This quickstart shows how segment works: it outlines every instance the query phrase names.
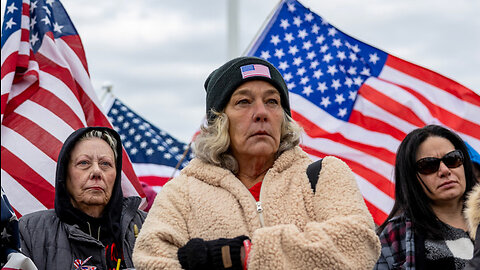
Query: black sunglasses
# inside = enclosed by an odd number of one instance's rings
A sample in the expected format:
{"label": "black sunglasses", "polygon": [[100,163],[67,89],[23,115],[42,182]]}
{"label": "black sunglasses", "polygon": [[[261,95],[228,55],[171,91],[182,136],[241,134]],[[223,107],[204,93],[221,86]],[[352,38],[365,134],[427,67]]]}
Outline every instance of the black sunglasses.
{"label": "black sunglasses", "polygon": [[464,160],[463,153],[459,150],[455,150],[446,154],[441,158],[430,157],[426,157],[421,159],[416,162],[416,168],[419,173],[424,174],[430,174],[438,171],[440,164],[440,160],[449,168],[456,168],[462,165]]}

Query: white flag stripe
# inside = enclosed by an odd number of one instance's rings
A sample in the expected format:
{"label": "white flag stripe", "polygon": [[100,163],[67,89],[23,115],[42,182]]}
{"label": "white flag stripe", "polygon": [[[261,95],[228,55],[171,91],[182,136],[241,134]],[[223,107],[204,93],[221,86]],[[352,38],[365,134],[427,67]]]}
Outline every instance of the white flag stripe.
{"label": "white flag stripe", "polygon": [[9,100],[10,100],[24,92],[27,89],[33,84],[35,83],[36,79],[30,79],[30,78],[27,80],[23,80],[20,82],[12,85],[11,88],[9,95]]}
{"label": "white flag stripe", "polygon": [[368,85],[385,95],[393,99],[397,102],[408,108],[420,119],[425,123],[432,122],[433,117],[427,107],[419,100],[413,95],[399,86],[380,80],[376,78],[370,78],[367,82]]}
{"label": "white flag stripe", "polygon": [[37,172],[40,176],[51,184],[53,189],[55,185],[55,174],[56,162],[47,155],[40,150],[28,140],[13,130],[7,127],[2,125],[1,127],[2,145],[25,163],[33,170]]}
{"label": "white flag stripe", "polygon": [[356,100],[353,110],[359,111],[361,113],[366,116],[377,119],[390,125],[404,132],[405,134],[409,132],[417,127],[407,122],[393,114],[390,113],[379,107],[375,104],[366,99],[359,95]]}
{"label": "white flag stripe", "polygon": [[322,152],[327,154],[354,161],[362,161],[361,165],[381,175],[387,179],[393,182],[392,177],[394,169],[393,165],[390,164],[373,156],[367,154],[358,150],[349,147],[345,145],[328,139],[322,138],[312,138],[305,134],[302,141],[302,144],[309,147],[314,149],[318,149]]}
{"label": "white flag stripe", "polygon": [[382,211],[386,214],[390,213],[394,203],[394,199],[384,193],[375,186],[365,179],[357,174],[354,174],[359,188],[364,198],[377,208]]}
{"label": "white flag stripe", "polygon": [[460,132],[456,132],[461,138],[469,143],[471,147],[472,147],[477,150],[480,149],[480,140],[479,140],[475,138]]}
{"label": "white flag stripe", "polygon": [[23,215],[35,211],[44,210],[48,209],[40,202],[28,191],[21,185],[10,175],[2,169],[1,171],[2,187],[7,195],[11,205],[15,207],[18,212]]}
{"label": "white flag stripe", "polygon": [[77,98],[64,82],[56,77],[44,71],[40,71],[39,75],[40,77],[40,87],[41,87],[50,92],[56,96],[60,99],[72,110],[85,126],[87,125],[84,112]]}
{"label": "white flag stripe", "polygon": [[358,126],[357,125],[342,121],[335,118],[323,110],[319,108],[304,98],[294,93],[289,93],[291,107],[297,112],[329,133],[339,133],[349,140],[364,144],[386,149],[394,153],[397,151],[396,147],[399,143],[399,141],[386,134],[370,131]]}
{"label": "white flag stripe", "polygon": [[[127,177],[123,170],[122,169],[121,175],[122,173],[122,179],[121,184],[123,195],[124,197],[135,196],[139,196],[139,194],[133,185],[131,180]],[[146,198],[147,197],[143,197],[142,200],[142,201],[139,207],[140,209],[144,209],[145,208],[147,203]]]}
{"label": "white flag stripe", "polygon": [[4,61],[13,53],[17,52],[17,48],[18,48],[21,35],[21,30],[17,30],[17,31],[11,34],[10,38],[7,39],[3,45],[1,49],[1,62],[3,66]]}
{"label": "white flag stripe", "polygon": [[3,95],[9,93],[10,89],[9,84],[10,86],[13,81],[15,73],[14,70],[6,75],[1,79],[1,95]]}
{"label": "white flag stripe", "polygon": [[85,69],[81,61],[78,57],[76,53],[61,39],[56,39],[58,49],[60,49],[65,56],[68,63],[71,69],[73,76],[80,86],[84,92],[88,95],[90,99],[96,106],[96,107],[101,108],[101,104],[99,99],[94,89],[89,75]]}
{"label": "white flag stripe", "polygon": [[453,112],[461,118],[463,118],[480,125],[480,107],[459,99],[455,96],[441,89],[399,71],[390,67],[385,66],[378,77],[413,89],[417,92],[421,94],[434,104],[445,109],[450,112]]}
{"label": "white flag stripe", "polygon": [[19,106],[15,111],[17,113],[21,115],[35,123],[47,131],[53,136],[57,138],[60,142],[64,142],[69,134],[73,133],[74,129],[70,126],[62,119],[52,112],[44,107],[30,100],[27,100]]}
{"label": "white flag stripe", "polygon": [[[159,165],[151,163],[150,164],[142,163],[133,163],[133,167],[138,177],[145,176],[154,176],[163,175],[166,177],[171,177],[175,170],[173,167],[171,167],[163,165]],[[179,175],[177,170],[175,175]]]}

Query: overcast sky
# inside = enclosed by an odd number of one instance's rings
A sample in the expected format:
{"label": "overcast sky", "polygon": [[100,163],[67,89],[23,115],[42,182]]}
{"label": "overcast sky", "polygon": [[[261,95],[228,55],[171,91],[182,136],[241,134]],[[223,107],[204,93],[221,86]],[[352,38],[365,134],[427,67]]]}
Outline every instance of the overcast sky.
{"label": "overcast sky", "polygon": [[[188,141],[199,126],[205,112],[205,94],[203,83],[208,74],[227,60],[227,0],[168,1],[158,0],[114,1],[100,0],[64,0],[63,3],[83,41],[93,85],[100,95],[102,86],[108,83],[113,84],[113,93],[128,106],[147,120],[181,140]],[[440,73],[480,93],[480,0],[405,0],[401,1],[379,0],[302,0],[303,4],[344,32],[382,50]],[[242,54],[254,38],[264,21],[278,2],[277,0],[239,0],[239,32],[238,55]],[[2,0],[2,19],[6,2]]]}

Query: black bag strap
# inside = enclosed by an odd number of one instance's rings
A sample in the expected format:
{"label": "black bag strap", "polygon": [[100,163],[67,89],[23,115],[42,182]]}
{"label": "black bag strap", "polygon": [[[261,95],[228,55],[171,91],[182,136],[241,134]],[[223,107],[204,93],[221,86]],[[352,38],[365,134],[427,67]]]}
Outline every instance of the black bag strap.
{"label": "black bag strap", "polygon": [[322,159],[320,159],[310,164],[307,168],[306,172],[310,182],[313,192],[315,193],[316,189],[316,185],[318,181],[320,170],[321,172],[322,163]]}

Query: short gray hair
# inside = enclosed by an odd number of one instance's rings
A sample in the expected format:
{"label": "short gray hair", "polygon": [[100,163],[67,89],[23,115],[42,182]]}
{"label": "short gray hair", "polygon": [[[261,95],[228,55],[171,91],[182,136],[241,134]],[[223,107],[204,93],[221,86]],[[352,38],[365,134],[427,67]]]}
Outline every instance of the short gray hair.
{"label": "short gray hair", "polygon": [[99,138],[105,141],[110,146],[113,151],[115,159],[116,161],[118,156],[117,151],[117,146],[118,142],[112,134],[106,130],[92,130],[88,132],[87,132],[81,136],[78,142],[89,139],[94,138]]}
{"label": "short gray hair", "polygon": [[[213,112],[216,116],[214,120],[201,126],[200,134],[195,138],[195,156],[203,161],[207,163],[225,168],[237,174],[238,170],[238,163],[230,150],[229,122],[228,117],[224,112]],[[284,117],[281,128],[281,135],[279,148],[276,154],[276,158],[284,152],[293,148],[299,144],[301,135],[303,130],[289,115],[284,112]]]}

